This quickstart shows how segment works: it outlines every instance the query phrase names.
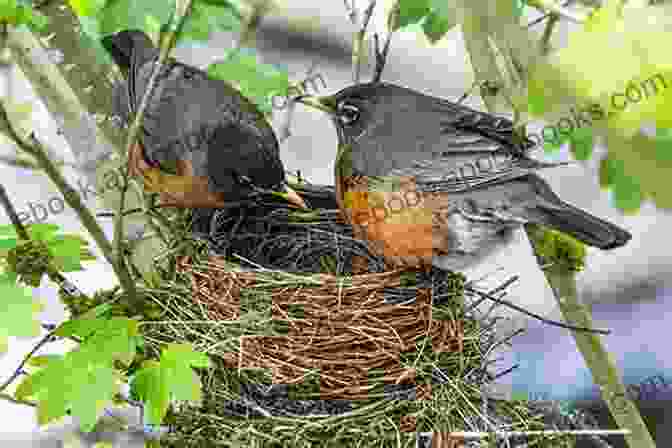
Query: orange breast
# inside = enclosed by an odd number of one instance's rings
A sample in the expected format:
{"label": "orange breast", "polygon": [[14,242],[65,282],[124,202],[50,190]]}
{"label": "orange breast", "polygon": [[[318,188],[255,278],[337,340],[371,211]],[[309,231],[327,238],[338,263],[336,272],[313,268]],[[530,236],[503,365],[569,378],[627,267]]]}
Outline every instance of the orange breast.
{"label": "orange breast", "polygon": [[400,179],[400,187],[394,191],[370,191],[366,179],[362,178],[341,179],[337,193],[340,197],[339,201],[357,236],[370,242],[373,250],[395,266],[420,267],[431,265],[434,252],[442,246],[444,239],[441,232],[433,225],[434,199],[417,192],[412,178]]}

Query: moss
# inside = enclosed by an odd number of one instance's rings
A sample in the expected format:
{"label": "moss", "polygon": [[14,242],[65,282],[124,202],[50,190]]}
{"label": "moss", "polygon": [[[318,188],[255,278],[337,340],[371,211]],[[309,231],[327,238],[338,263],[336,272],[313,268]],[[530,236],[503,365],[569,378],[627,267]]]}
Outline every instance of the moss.
{"label": "moss", "polygon": [[538,226],[529,225],[528,231],[535,253],[541,265],[550,265],[554,269],[560,269],[575,272],[583,271],[585,264],[586,250],[584,244],[570,236],[563,233]]}

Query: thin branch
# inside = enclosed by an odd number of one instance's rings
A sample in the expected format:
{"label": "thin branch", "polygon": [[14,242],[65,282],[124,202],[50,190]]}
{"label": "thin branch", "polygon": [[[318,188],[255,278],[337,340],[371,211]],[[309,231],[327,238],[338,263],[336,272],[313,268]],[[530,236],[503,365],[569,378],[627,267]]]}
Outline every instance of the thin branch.
{"label": "thin branch", "polygon": [[356,27],[358,27],[354,34],[352,56],[352,77],[355,84],[359,83],[360,78],[361,66],[363,55],[362,51],[364,44],[364,39],[366,31],[376,5],[376,0],[370,0],[369,5],[365,11],[362,19],[360,23],[359,13],[353,2],[349,4],[347,0],[344,0],[344,2],[348,16],[352,24]]}
{"label": "thin branch", "polygon": [[46,334],[33,348],[23,359],[12,375],[0,386],[0,392],[5,392],[3,391],[12,384],[23,372],[23,368],[30,358],[41,348],[46,344],[51,341],[54,334],[56,330],[52,330],[52,331]]}
{"label": "thin branch", "polygon": [[[286,113],[284,118],[284,122],[280,129],[278,137],[278,143],[281,144],[291,136],[291,126],[293,119],[293,117],[297,102],[293,98],[288,100],[288,109]],[[314,61],[307,71],[305,76],[305,80],[301,83],[302,87],[304,82],[310,78],[317,66],[318,62]]]}
{"label": "thin branch", "polygon": [[[157,83],[158,76],[175,45],[181,27],[191,8],[192,0],[176,0],[175,10],[172,16],[166,33],[161,40],[159,57],[153,67],[146,90],[135,116],[127,137],[125,154],[129,154],[138,137],[142,124],[144,114]],[[120,197],[120,201],[114,228],[114,248],[116,256],[115,264],[118,270],[128,272],[123,255],[123,215],[126,193],[129,186],[129,178],[130,166],[126,164],[122,177],[122,185]],[[130,281],[124,287],[135,302],[136,296],[137,292],[134,281]]]}
{"label": "thin branch", "polygon": [[587,18],[585,14],[578,13],[567,8],[557,3],[553,0],[528,0],[527,4],[540,10],[547,13],[553,13],[563,18],[576,23],[584,23]]}
{"label": "thin branch", "polygon": [[550,50],[550,39],[552,35],[555,26],[559,21],[559,17],[557,14],[551,13],[550,18],[545,27],[543,34],[539,43],[541,55],[547,55]]}
{"label": "thin branch", "polygon": [[[551,13],[547,13],[542,16],[532,21],[531,21],[524,26],[527,28],[529,28],[539,23],[548,19],[553,15],[555,14]],[[575,0],[566,0],[562,5],[562,7],[566,7],[570,4]]]}
{"label": "thin branch", "polygon": [[399,12],[399,1],[397,0],[390,11],[388,16],[387,25],[388,30],[386,40],[382,50],[380,48],[379,36],[377,32],[374,35],[374,48],[376,63],[372,80],[372,82],[376,83],[380,81],[382,73],[387,61],[391,40],[393,34],[398,20]]}
{"label": "thin branch", "polygon": [[593,333],[598,333],[607,335],[612,332],[609,330],[601,330],[575,326],[547,319],[505,300],[499,299],[487,293],[471,288],[469,288],[468,291],[499,304],[501,304],[541,321],[547,324],[577,331]]}
{"label": "thin branch", "polygon": [[37,407],[38,405],[37,403],[29,400],[23,400],[17,399],[8,394],[4,393],[0,393],[0,400],[11,402],[15,404],[19,404],[33,407]]}

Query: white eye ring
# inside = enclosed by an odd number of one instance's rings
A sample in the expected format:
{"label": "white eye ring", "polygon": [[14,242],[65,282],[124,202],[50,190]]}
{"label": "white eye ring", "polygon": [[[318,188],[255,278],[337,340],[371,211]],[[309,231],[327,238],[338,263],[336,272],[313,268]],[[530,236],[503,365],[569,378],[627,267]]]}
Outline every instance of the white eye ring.
{"label": "white eye ring", "polygon": [[338,109],[338,114],[339,118],[345,125],[349,125],[353,123],[359,119],[360,113],[359,108],[351,104],[341,104]]}

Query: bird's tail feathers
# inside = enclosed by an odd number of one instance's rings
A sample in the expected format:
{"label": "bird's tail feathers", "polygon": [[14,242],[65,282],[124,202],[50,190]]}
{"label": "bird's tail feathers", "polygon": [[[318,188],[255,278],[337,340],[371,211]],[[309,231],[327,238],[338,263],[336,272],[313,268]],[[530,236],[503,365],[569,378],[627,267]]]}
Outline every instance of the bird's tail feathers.
{"label": "bird's tail feathers", "polygon": [[626,244],[631,238],[631,234],[617,226],[594,216],[577,208],[565,203],[562,207],[546,208],[540,205],[540,210],[544,216],[542,224],[559,231],[570,235],[580,241],[590,246],[606,250],[617,248]]}
{"label": "bird's tail feathers", "polygon": [[617,226],[588,213],[561,200],[544,181],[536,176],[532,176],[535,186],[540,197],[534,212],[535,217],[532,221],[570,235],[580,241],[590,246],[606,250],[624,246],[631,238],[631,234],[625,230]]}

